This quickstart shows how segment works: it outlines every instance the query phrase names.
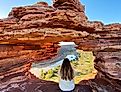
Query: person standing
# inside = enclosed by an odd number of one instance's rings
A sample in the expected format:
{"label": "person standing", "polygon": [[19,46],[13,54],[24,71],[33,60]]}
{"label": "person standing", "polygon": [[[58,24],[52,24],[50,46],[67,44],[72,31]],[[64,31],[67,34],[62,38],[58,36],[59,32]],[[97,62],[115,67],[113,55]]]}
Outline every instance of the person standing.
{"label": "person standing", "polygon": [[70,63],[69,59],[67,58],[66,57],[63,61],[60,71],[60,75],[59,88],[60,88],[62,92],[72,92],[74,90],[75,86],[74,79],[73,81],[74,76],[74,72]]}

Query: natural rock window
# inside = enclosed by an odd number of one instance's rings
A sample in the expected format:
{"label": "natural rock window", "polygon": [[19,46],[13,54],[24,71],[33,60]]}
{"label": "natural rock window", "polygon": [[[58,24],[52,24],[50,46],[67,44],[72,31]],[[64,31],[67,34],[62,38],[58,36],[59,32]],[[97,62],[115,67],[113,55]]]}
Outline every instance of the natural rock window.
{"label": "natural rock window", "polygon": [[80,82],[82,80],[86,80],[95,78],[95,76],[97,73],[97,72],[94,67],[94,57],[92,52],[91,51],[87,51],[79,50],[75,48],[76,46],[77,45],[73,42],[60,42],[59,46],[60,45],[61,46],[56,57],[53,58],[45,61],[42,61],[38,63],[33,63],[31,68],[30,71],[33,74],[40,79],[51,81],[58,82],[59,80],[59,76],[58,72],[63,61],[63,60],[65,57],[69,59],[75,72],[76,72],[76,77],[75,75],[74,80],[76,84]]}

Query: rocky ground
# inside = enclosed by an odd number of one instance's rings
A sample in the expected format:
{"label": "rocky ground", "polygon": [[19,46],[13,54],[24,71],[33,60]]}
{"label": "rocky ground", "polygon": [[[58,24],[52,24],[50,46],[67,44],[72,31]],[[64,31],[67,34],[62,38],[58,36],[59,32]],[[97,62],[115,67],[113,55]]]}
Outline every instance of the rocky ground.
{"label": "rocky ground", "polygon": [[91,92],[92,90],[95,92],[121,92],[121,35],[121,24],[116,23],[114,24],[105,25],[98,21],[89,21],[85,13],[85,7],[77,0],[53,0],[53,6],[48,6],[48,4],[44,2],[39,2],[35,4],[30,6],[18,7],[14,7],[9,14],[7,19],[0,19],[0,92],[55,92],[53,91],[60,92],[56,83],[39,80],[29,73],[29,70],[31,66],[32,62],[41,62],[42,60],[46,60],[57,55],[57,52],[60,47],[56,44],[61,41],[71,41],[75,42],[78,46],[77,48],[83,50],[93,51],[95,58],[96,56],[95,63],[95,68],[99,71],[95,79],[86,81],[82,81],[78,86],[77,84],[76,92]]}

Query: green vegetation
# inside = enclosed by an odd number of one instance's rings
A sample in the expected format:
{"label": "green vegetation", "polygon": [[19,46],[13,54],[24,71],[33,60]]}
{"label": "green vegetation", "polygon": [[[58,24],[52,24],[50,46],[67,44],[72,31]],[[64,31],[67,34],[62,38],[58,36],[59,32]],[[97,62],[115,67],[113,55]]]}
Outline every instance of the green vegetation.
{"label": "green vegetation", "polygon": [[61,66],[56,66],[58,67],[55,67],[47,71],[45,71],[42,69],[41,68],[40,75],[40,79],[48,80],[58,82],[59,78],[58,72],[60,67]]}

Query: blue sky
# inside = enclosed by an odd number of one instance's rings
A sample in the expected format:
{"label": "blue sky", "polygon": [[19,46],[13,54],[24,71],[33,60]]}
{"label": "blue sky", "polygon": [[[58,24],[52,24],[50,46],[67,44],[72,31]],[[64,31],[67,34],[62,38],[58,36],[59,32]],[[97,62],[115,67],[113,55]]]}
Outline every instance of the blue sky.
{"label": "blue sky", "polygon": [[[106,24],[113,23],[117,22],[115,23],[121,23],[121,0],[81,0],[81,3],[86,6],[85,9],[86,7],[86,11],[85,11],[87,16],[89,19],[90,20],[95,21],[99,21],[97,20],[104,22]],[[34,4],[35,3],[39,1],[45,1],[49,3],[49,5],[52,5],[52,0],[0,0],[0,18],[8,17],[7,16],[8,14],[12,8],[13,7],[28,5]]]}

